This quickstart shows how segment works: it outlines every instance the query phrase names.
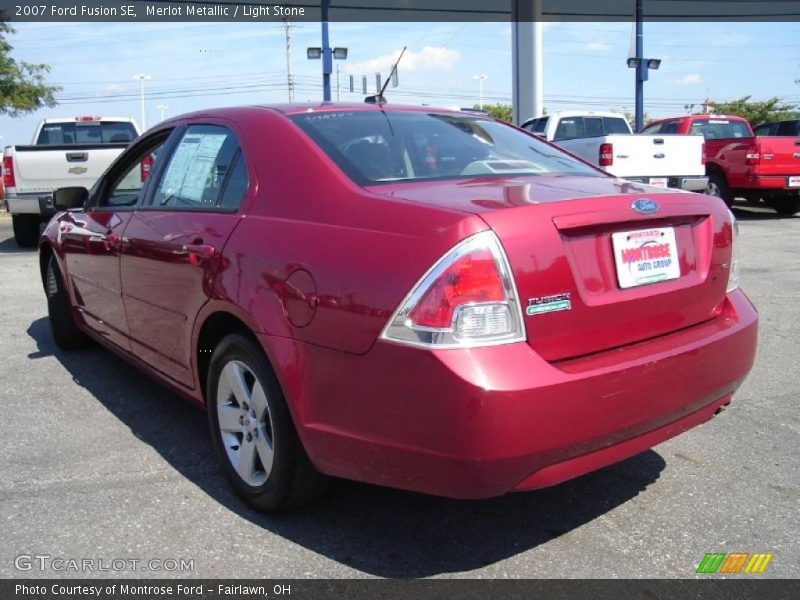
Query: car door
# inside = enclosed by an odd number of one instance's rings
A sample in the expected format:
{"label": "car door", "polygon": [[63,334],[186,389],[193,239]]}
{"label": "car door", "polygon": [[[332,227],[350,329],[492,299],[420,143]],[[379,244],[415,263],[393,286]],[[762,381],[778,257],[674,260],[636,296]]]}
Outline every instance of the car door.
{"label": "car door", "polygon": [[65,253],[66,268],[75,304],[86,325],[96,333],[125,350],[130,350],[127,321],[121,294],[120,269],[119,260],[124,232],[139,200],[143,196],[149,166],[167,139],[170,131],[164,131],[144,139],[125,153],[95,185],[85,208],[79,211],[69,211],[61,221],[60,232],[62,247]]}
{"label": "car door", "polygon": [[130,331],[132,351],[137,357],[177,382],[192,387],[194,380],[191,369],[191,335],[195,317],[213,293],[214,281],[220,270],[227,266],[222,256],[223,247],[241,217],[239,209],[251,179],[239,139],[230,125],[216,123],[188,124],[175,143],[169,157],[155,174],[155,180],[143,203],[132,215],[125,233],[126,242],[121,260],[121,270],[123,297]]}

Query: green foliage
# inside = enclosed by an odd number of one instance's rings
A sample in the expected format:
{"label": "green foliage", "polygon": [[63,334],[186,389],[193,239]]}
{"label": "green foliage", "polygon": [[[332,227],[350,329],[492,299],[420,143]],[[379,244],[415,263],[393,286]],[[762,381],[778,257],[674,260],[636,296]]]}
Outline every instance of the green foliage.
{"label": "green foliage", "polygon": [[751,101],[751,96],[749,95],[732,101],[723,103],[711,102],[711,112],[715,114],[739,116],[748,119],[753,127],[766,122],[793,118],[796,113],[797,105],[786,103],[777,96],[764,101]]}
{"label": "green foliage", "polygon": [[[484,104],[483,109],[491,115],[492,117],[509,122],[513,122],[513,110],[511,105],[498,103],[496,104]],[[479,105],[474,105],[474,109],[479,109]]]}
{"label": "green foliage", "polygon": [[13,48],[5,38],[15,31],[6,22],[0,21],[0,115],[6,115],[14,117],[29,113],[46,106],[51,107],[56,105],[54,94],[59,91],[59,87],[49,86],[44,83],[45,74],[49,72],[50,66],[42,64],[33,64],[22,61],[17,61],[9,55]]}

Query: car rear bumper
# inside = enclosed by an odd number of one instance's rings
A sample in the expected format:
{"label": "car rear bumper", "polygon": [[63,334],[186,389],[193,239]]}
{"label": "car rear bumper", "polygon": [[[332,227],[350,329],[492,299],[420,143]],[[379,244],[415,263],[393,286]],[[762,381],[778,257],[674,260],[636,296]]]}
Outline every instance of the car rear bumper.
{"label": "car rear bumper", "polygon": [[552,485],[634,455],[710,418],[732,395],[752,366],[756,347],[757,313],[741,291],[730,293],[720,317],[662,337],[581,358],[549,364],[524,343],[468,350],[427,351],[379,341],[366,355],[356,356],[305,345],[302,361],[284,340],[269,339],[268,345],[278,341],[278,363],[290,356],[291,370],[278,369],[300,434],[313,463],[324,473],[387,486],[458,498],[481,498]]}
{"label": "car rear bumper", "polygon": [[627,180],[650,185],[651,179],[667,179],[667,188],[680,189],[691,191],[704,191],[708,185],[708,176],[671,176],[667,177],[626,177]]}
{"label": "car rear bumper", "polygon": [[52,217],[56,213],[52,199],[52,194],[31,194],[29,195],[9,195],[5,197],[5,201],[8,211],[13,214],[33,214],[40,215],[44,218]]}
{"label": "car rear bumper", "polygon": [[[788,185],[790,176],[786,175],[777,175],[773,176],[757,175],[746,178],[745,187],[749,189],[775,190],[800,191],[800,187]],[[800,174],[792,175],[793,178]]]}

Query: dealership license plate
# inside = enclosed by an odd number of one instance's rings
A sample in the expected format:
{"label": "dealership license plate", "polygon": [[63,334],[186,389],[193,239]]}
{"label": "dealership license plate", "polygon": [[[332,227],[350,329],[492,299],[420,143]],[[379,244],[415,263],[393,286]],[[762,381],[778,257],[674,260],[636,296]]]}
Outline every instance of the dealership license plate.
{"label": "dealership license plate", "polygon": [[641,230],[612,233],[612,243],[619,286],[624,289],[657,282],[680,278],[680,269],[674,228],[651,228]]}
{"label": "dealership license plate", "polygon": [[649,183],[651,186],[664,188],[668,188],[668,178],[650,178]]}
{"label": "dealership license plate", "polygon": [[790,176],[788,179],[788,183],[789,187],[800,187],[800,176]]}

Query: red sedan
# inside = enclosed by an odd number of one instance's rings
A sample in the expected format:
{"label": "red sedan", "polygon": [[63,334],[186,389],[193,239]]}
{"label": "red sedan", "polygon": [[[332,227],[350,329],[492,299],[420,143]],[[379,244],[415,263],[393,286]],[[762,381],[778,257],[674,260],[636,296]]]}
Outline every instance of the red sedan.
{"label": "red sedan", "polygon": [[213,442],[230,482],[243,497],[261,510],[296,506],[321,494],[329,475],[456,498],[481,498],[549,486],[628,457],[705,421],[727,404],[754,362],[758,314],[738,286],[735,220],[720,199],[615,180],[529,133],[481,115],[424,108],[325,104],[219,109],[174,118],[155,127],[124,152],[91,191],[68,187],[55,193],[59,212],[41,238],[40,263],[54,339],[65,350],[96,340],[207,411]]}

